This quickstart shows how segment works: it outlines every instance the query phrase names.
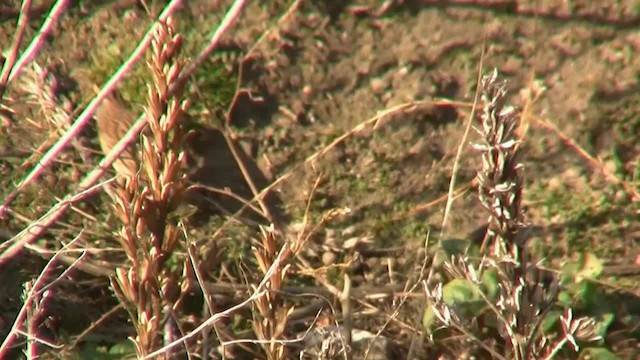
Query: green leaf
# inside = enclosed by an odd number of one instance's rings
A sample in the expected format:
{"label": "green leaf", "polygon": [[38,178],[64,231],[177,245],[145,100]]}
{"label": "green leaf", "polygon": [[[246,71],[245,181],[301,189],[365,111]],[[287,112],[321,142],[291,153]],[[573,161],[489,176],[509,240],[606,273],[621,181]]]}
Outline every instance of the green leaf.
{"label": "green leaf", "polygon": [[575,297],[581,307],[588,307],[592,305],[598,301],[601,294],[598,287],[593,282],[589,281],[583,281],[585,282],[578,283],[568,289],[575,294]]}
{"label": "green leaf", "polygon": [[[478,287],[466,280],[460,279],[453,279],[446,284],[442,290],[443,302],[453,311],[462,318],[467,318],[478,315],[486,305],[483,300]],[[430,331],[436,321],[436,317],[431,306],[428,305],[423,316],[422,322],[425,329]]]}
{"label": "green leaf", "polygon": [[470,282],[466,280],[460,279],[453,279],[446,284],[443,288],[443,300],[449,305],[453,305],[457,303],[461,303],[476,300],[480,298],[477,288]]}
{"label": "green leaf", "polygon": [[596,279],[602,274],[603,270],[603,264],[601,260],[591,253],[586,253],[583,258],[581,271],[576,275],[583,278],[592,279]]}
{"label": "green leaf", "polygon": [[116,360],[128,358],[135,358],[136,356],[135,345],[130,341],[124,341],[119,343],[118,343],[107,349],[104,347],[91,342],[87,343],[79,349],[79,351],[69,356],[69,359],[76,360],[92,359],[99,360]]}
{"label": "green leaf", "polygon": [[460,255],[464,254],[467,249],[470,245],[470,242],[466,240],[451,238],[442,240],[440,246],[447,256],[447,260],[453,255]]}
{"label": "green leaf", "polygon": [[586,348],[581,351],[579,359],[584,360],[620,360],[620,358],[613,353],[607,349],[602,347],[596,348]]}
{"label": "green leaf", "polygon": [[131,341],[123,341],[125,342],[121,342],[114,345],[109,349],[109,353],[115,355],[135,355],[136,353],[136,349],[135,344]]}
{"label": "green leaf", "polygon": [[548,312],[542,322],[540,327],[543,332],[543,333],[547,334],[556,331],[556,327],[558,323],[559,319],[563,314],[563,312],[558,310],[553,310]]}
{"label": "green leaf", "polygon": [[422,322],[423,328],[429,332],[431,331],[434,324],[435,324],[436,318],[436,317],[431,306],[429,305],[428,304],[424,312]]}
{"label": "green leaf", "polygon": [[497,297],[499,289],[499,277],[497,271],[494,269],[485,269],[482,275],[482,281],[483,289],[487,298],[490,300],[495,300]]}
{"label": "green leaf", "polygon": [[615,313],[603,313],[594,318],[596,322],[595,325],[594,333],[604,339],[606,336],[609,328],[613,322],[615,318]]}
{"label": "green leaf", "polygon": [[570,307],[573,303],[573,298],[569,292],[567,291],[561,291],[558,295],[558,303],[564,306],[565,307]]}

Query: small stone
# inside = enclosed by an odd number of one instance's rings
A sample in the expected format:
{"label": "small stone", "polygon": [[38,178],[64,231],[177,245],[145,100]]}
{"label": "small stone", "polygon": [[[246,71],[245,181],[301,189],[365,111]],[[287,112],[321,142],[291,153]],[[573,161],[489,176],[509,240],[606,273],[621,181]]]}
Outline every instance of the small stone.
{"label": "small stone", "polygon": [[517,73],[521,70],[523,66],[523,60],[514,56],[509,56],[507,60],[500,68],[501,72],[507,75],[512,75]]}
{"label": "small stone", "polygon": [[385,91],[389,84],[386,80],[379,78],[374,78],[370,80],[370,87],[373,93],[380,95],[381,94]]}
{"label": "small stone", "polygon": [[334,265],[336,262],[337,258],[336,254],[330,251],[327,251],[322,254],[322,263],[326,266]]}
{"label": "small stone", "polygon": [[356,233],[357,227],[354,225],[350,225],[352,226],[349,226],[343,230],[342,229],[341,235],[344,236],[350,236]]}
{"label": "small stone", "polygon": [[309,85],[305,85],[302,90],[302,93],[305,98],[310,98],[313,94],[313,88]]}

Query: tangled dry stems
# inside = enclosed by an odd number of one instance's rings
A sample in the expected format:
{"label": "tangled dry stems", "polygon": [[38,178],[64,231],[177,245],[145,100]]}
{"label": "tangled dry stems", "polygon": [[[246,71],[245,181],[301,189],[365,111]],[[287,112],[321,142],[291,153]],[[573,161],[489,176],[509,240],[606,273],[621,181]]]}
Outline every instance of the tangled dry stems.
{"label": "tangled dry stems", "polygon": [[[277,235],[272,226],[268,228],[262,227],[259,241],[252,249],[255,258],[262,276],[267,276],[271,267],[278,261],[282,263],[276,265],[266,284],[268,291],[266,295],[255,300],[254,304],[257,311],[254,315],[253,325],[254,331],[262,346],[269,360],[288,358],[285,353],[286,349],[285,345],[281,342],[287,330],[288,320],[294,309],[292,305],[286,304],[279,294],[282,290],[291,265],[286,263],[291,255],[291,248],[285,245],[282,256],[278,256],[281,247],[277,242]],[[253,291],[257,290],[254,285]]]}

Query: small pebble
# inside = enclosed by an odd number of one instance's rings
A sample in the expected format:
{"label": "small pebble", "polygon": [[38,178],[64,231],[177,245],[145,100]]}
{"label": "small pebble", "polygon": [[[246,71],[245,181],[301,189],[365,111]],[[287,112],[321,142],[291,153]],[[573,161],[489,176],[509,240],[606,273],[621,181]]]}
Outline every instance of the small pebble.
{"label": "small pebble", "polygon": [[385,91],[388,86],[388,82],[383,79],[379,78],[374,78],[370,80],[370,87],[373,93],[380,95],[381,94]]}
{"label": "small pebble", "polygon": [[336,262],[337,258],[336,254],[330,251],[327,251],[322,254],[322,262],[325,266],[334,265]]}

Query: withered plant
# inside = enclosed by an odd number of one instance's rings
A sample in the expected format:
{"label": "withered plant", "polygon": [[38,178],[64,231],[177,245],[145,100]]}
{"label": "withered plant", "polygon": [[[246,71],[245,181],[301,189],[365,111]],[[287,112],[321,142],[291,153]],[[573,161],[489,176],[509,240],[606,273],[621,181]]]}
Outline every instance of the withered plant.
{"label": "withered plant", "polygon": [[271,268],[278,261],[265,285],[268,291],[264,296],[257,298],[254,302],[255,308],[253,326],[256,337],[261,340],[261,344],[269,360],[286,359],[285,352],[286,348],[282,341],[293,307],[285,303],[282,296],[277,293],[282,290],[290,265],[285,264],[291,253],[291,249],[286,245],[281,248],[277,241],[277,234],[272,225],[270,228],[261,227],[261,237],[252,249],[262,276],[268,276]]}
{"label": "withered plant", "polygon": [[131,176],[125,176],[125,181],[116,186],[114,200],[115,213],[123,224],[117,236],[130,262],[129,266],[118,268],[111,284],[115,293],[130,315],[136,331],[134,339],[138,356],[146,355],[179,336],[179,323],[174,313],[174,306],[182,293],[179,285],[180,270],[171,267],[169,261],[173,257],[182,236],[177,223],[170,220],[170,215],[182,201],[187,186],[186,177],[182,170],[185,157],[183,150],[185,139],[185,126],[183,122],[188,103],[182,100],[181,88],[169,93],[170,85],[176,82],[184,62],[176,59],[182,43],[182,37],[174,33],[173,23],[171,19],[157,28],[152,44],[152,50],[148,64],[154,83],[149,86],[146,113],[149,132],[142,136],[140,150],[140,170]]}
{"label": "withered plant", "polygon": [[[481,334],[473,333],[475,318],[471,318],[458,307],[452,306],[444,301],[442,283],[433,287],[425,283],[427,297],[435,316],[447,327],[461,333],[468,339],[477,343],[494,358],[522,360],[527,359],[551,359],[567,344],[578,350],[577,341],[591,341],[597,339],[594,335],[594,320],[586,318],[574,319],[570,308],[560,317],[561,333],[554,337],[540,333],[540,326],[547,313],[556,303],[558,287],[555,277],[550,273],[542,273],[527,252],[528,227],[522,207],[523,191],[522,165],[519,161],[521,143],[517,133],[520,116],[515,108],[507,104],[507,93],[504,81],[498,80],[498,74],[495,70],[481,79],[483,107],[480,126],[477,130],[481,140],[473,147],[481,154],[482,166],[478,174],[479,201],[489,214],[488,229],[482,245],[483,257],[479,265],[467,257],[456,257],[445,263],[445,267],[453,278],[462,280],[474,287],[495,319],[497,332],[506,345],[501,347],[482,339]],[[493,271],[497,280],[497,289],[493,296],[482,290],[486,271]]]}

